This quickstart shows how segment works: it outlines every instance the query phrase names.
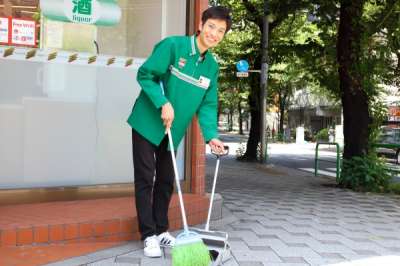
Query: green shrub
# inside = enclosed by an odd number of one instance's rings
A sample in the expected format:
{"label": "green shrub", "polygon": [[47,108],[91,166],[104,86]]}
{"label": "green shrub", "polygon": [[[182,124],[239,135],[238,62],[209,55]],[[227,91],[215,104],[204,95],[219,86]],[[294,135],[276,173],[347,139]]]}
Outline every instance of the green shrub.
{"label": "green shrub", "polygon": [[391,171],[386,168],[384,161],[375,154],[371,154],[363,157],[355,156],[348,160],[344,159],[341,173],[337,181],[340,186],[358,191],[384,192],[388,190],[389,182],[391,178]]}
{"label": "green shrub", "polygon": [[[245,143],[241,142],[236,150],[236,159],[240,161],[242,160],[246,161],[247,160],[244,156],[246,152],[247,147],[247,143]],[[257,148],[257,160],[260,160],[261,156],[261,145],[262,144],[258,143]]]}
{"label": "green shrub", "polygon": [[391,183],[393,184],[389,184],[389,192],[391,192],[395,194],[399,194],[400,196],[400,183]]}
{"label": "green shrub", "polygon": [[241,142],[239,145],[239,146],[236,150],[236,157],[237,159],[243,157],[246,151],[246,143]]}
{"label": "green shrub", "polygon": [[326,128],[322,129],[315,135],[315,137],[317,141],[327,141],[329,140],[329,136],[328,129]]}
{"label": "green shrub", "polygon": [[277,139],[279,142],[283,142],[284,138],[284,137],[283,133],[280,133],[280,131],[277,135]]}

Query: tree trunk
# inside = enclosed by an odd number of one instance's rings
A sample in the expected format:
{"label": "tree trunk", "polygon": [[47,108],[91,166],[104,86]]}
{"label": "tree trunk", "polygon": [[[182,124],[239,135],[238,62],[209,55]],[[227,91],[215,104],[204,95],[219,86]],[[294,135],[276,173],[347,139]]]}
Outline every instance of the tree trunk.
{"label": "tree trunk", "polygon": [[258,98],[259,92],[259,85],[257,80],[252,79],[251,89],[250,94],[248,100],[250,111],[250,120],[251,118],[249,137],[247,143],[246,151],[244,155],[237,159],[241,160],[252,161],[257,161],[257,149],[260,138],[260,111]]}
{"label": "tree trunk", "polygon": [[285,110],[284,107],[282,108],[280,108],[279,126],[278,133],[283,134],[284,130],[284,114]]}
{"label": "tree trunk", "polygon": [[230,108],[228,116],[229,118],[229,131],[231,132],[233,129],[233,110],[231,109]]}
{"label": "tree trunk", "polygon": [[340,88],[342,101],[344,122],[344,152],[343,157],[348,160],[354,156],[361,156],[367,154],[369,130],[369,125],[371,121],[369,110],[368,96],[363,89],[363,83],[362,76],[360,72],[361,58],[361,40],[362,28],[361,19],[364,0],[341,0],[340,15],[340,20],[337,43],[337,57],[340,82]]}
{"label": "tree trunk", "polygon": [[268,50],[269,24],[268,20],[269,8],[269,0],[264,0],[264,10],[262,19],[261,40],[261,62],[260,85],[260,138],[260,163],[266,163],[267,155],[267,146],[266,123],[266,100],[268,85]]}
{"label": "tree trunk", "polygon": [[[258,160],[257,151],[258,145],[260,141],[261,129],[261,114],[264,115],[265,111],[261,111],[261,106],[263,105],[260,101],[260,87],[261,81],[260,76],[250,75],[251,81],[250,93],[248,102],[250,110],[250,118],[251,120],[249,137],[247,143],[247,148],[245,154],[239,160],[256,161]],[[243,5],[252,17],[251,21],[253,21],[259,28],[261,35],[260,52],[254,59],[254,69],[260,69],[265,75],[262,82],[265,82],[264,91],[267,87],[268,67],[268,50],[267,52],[268,44],[268,35],[276,25],[270,27],[268,21],[266,20],[268,12],[268,0],[264,0],[264,10],[263,15],[259,15],[256,7],[247,0],[242,0]],[[262,153],[261,160],[265,159]],[[262,62],[262,56],[264,54],[263,60]],[[254,77],[258,77],[257,81]],[[266,142],[266,135],[265,140]]]}
{"label": "tree trunk", "polygon": [[243,135],[243,124],[242,126],[243,120],[242,115],[241,100],[239,100],[238,103],[238,118],[239,130],[239,134],[242,135]]}
{"label": "tree trunk", "polygon": [[250,112],[251,116],[251,124],[247,146],[245,154],[243,159],[247,161],[257,161],[257,149],[260,137],[260,112],[259,108],[255,109],[252,108]]}
{"label": "tree trunk", "polygon": [[281,95],[280,93],[279,98],[279,127],[278,132],[281,134],[283,134],[284,128],[284,118],[286,103],[286,95]]}
{"label": "tree trunk", "polygon": [[[258,160],[257,151],[260,140],[261,127],[260,123],[261,118],[260,103],[260,77],[257,75],[249,74],[250,84],[250,93],[248,97],[248,103],[250,115],[250,128],[249,137],[247,142],[247,146],[245,154],[239,159],[249,161],[253,161],[253,162]],[[261,69],[261,54],[257,54],[254,63],[254,69]]]}

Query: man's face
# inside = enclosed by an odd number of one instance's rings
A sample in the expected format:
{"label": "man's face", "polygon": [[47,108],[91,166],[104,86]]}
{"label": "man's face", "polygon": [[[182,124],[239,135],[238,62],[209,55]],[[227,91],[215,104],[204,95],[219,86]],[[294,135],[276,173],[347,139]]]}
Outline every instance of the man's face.
{"label": "man's face", "polygon": [[218,45],[218,44],[223,38],[225,34],[227,25],[225,20],[213,19],[208,19],[205,23],[200,25],[200,29],[199,40],[202,44],[204,46],[208,49],[208,48],[212,48]]}

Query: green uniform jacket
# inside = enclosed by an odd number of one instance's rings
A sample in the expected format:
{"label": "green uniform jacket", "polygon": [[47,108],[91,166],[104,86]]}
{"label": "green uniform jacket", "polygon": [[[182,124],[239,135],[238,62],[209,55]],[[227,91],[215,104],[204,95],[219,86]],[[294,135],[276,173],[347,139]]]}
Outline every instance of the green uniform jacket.
{"label": "green uniform jacket", "polygon": [[217,128],[217,91],[218,65],[211,52],[207,51],[204,57],[201,57],[196,43],[195,36],[175,36],[164,39],[155,46],[151,55],[138,70],[137,80],[142,89],[136,101],[128,121],[131,127],[153,144],[159,145],[165,135],[165,128],[161,119],[161,106],[170,101],[174,109],[174,119],[171,130],[174,143],[176,149],[182,139],[193,116],[197,113],[201,129],[206,142],[218,137]]}

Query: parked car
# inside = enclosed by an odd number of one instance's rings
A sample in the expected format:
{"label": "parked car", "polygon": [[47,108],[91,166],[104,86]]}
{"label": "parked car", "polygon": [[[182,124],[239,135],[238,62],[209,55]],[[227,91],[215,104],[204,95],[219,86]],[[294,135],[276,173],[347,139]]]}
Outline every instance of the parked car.
{"label": "parked car", "polygon": [[387,126],[383,126],[385,127],[381,127],[382,131],[379,137],[378,143],[376,145],[376,149],[377,153],[386,157],[395,159],[397,164],[399,164],[400,162],[400,128],[396,128]]}

